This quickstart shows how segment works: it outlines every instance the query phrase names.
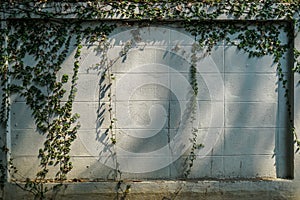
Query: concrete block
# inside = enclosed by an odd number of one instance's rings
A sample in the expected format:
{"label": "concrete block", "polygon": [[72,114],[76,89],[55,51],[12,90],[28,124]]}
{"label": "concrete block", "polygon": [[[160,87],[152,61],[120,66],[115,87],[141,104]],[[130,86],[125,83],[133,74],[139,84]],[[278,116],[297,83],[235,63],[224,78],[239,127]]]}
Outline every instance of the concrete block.
{"label": "concrete block", "polygon": [[224,163],[224,176],[228,178],[246,178],[267,177],[271,177],[275,178],[276,177],[276,173],[275,158],[270,155],[252,155],[254,156],[248,155],[249,156],[242,155],[244,156],[225,156],[223,161]]}
{"label": "concrete block", "polygon": [[150,45],[157,46],[168,45],[170,42],[171,32],[170,28],[163,26],[151,26],[149,27],[145,27],[139,28],[135,30],[131,30],[131,33],[133,37],[136,42],[140,42],[139,39],[139,38],[147,44]]}
{"label": "concrete block", "polygon": [[75,102],[73,106],[73,111],[74,113],[78,113],[80,116],[79,121],[81,125],[81,130],[95,130],[99,128],[109,128],[110,124],[111,124],[110,120],[110,116],[108,111],[109,107],[107,103],[100,103],[90,102]]}
{"label": "concrete block", "polygon": [[[99,74],[99,72],[103,72],[106,69],[112,69],[115,63],[121,60],[122,60],[121,54],[123,47],[115,46],[111,45],[113,44],[107,43],[108,46],[98,45],[88,46],[84,46],[81,50],[81,55],[79,59],[80,68],[79,69],[79,73],[88,73]],[[72,60],[70,64],[72,64],[73,60]]]}
{"label": "concrete block", "polygon": [[[12,93],[10,96],[10,101],[13,102],[26,102],[25,98],[20,96],[18,93]],[[18,85],[18,86],[22,86],[22,81],[13,79],[12,77],[11,79],[11,84]],[[0,101],[2,97],[2,95],[0,92],[1,96]]]}
{"label": "concrete block", "polygon": [[137,74],[132,73],[128,74],[116,74],[116,101],[142,100],[146,101],[153,100],[169,100],[170,92],[169,79],[169,75],[166,73],[152,73],[154,74],[139,73]]}
{"label": "concrete block", "polygon": [[84,152],[77,154],[76,153],[77,150],[75,150],[76,146],[72,146],[71,149],[72,149],[71,154],[72,152],[73,157],[92,157],[99,162],[106,165],[107,166],[112,168],[116,168],[116,146],[112,143],[111,138],[111,134],[110,132],[106,133],[106,130],[103,130],[103,133],[95,133],[91,131],[81,131],[78,140],[80,143],[81,149],[85,148]]}
{"label": "concrete block", "polygon": [[202,144],[205,146],[202,148],[200,148],[198,155],[202,155],[207,152],[207,150],[211,149],[211,155],[216,157],[219,156],[223,156],[224,154],[224,148],[225,132],[224,128],[208,128],[206,134],[208,134],[204,140],[200,140],[199,143],[202,141]]}
{"label": "concrete block", "polygon": [[[186,156],[190,155],[191,149],[193,144],[193,140],[194,138],[192,132],[191,127],[182,127],[184,128],[172,129],[170,131],[169,150],[169,154],[171,159],[171,163],[176,162],[176,160],[180,158],[182,156]],[[196,145],[200,145],[200,138],[196,141]],[[198,150],[195,150],[194,154],[198,154]],[[207,154],[209,154],[212,152],[208,151]]]}
{"label": "concrete block", "polygon": [[[68,74],[73,72],[74,63],[75,61],[74,57],[76,53],[76,48],[73,46],[70,50],[69,54],[68,55],[64,61],[62,65],[62,67],[60,71],[58,72],[64,74]],[[82,63],[82,59],[84,59],[89,52],[85,51],[85,47],[84,49],[83,47],[82,58],[80,58],[80,62]],[[85,73],[86,73],[86,70],[81,71]]]}
{"label": "concrete block", "polygon": [[13,158],[13,164],[16,168],[18,170],[17,174],[13,175],[15,176],[14,178],[21,181],[25,181],[26,178],[32,178],[32,179],[36,177],[36,173],[37,173],[39,169],[39,164],[40,162],[37,156],[16,156],[14,157]]}
{"label": "concrete block", "polygon": [[[115,144],[117,160],[119,169],[122,173],[122,176],[128,178],[164,178],[168,177],[168,166],[170,162],[170,153],[168,141],[169,140],[168,133],[166,129],[160,131],[158,130],[145,130],[140,129],[121,129],[116,131],[116,137],[117,143]],[[146,137],[146,133],[154,134],[149,131],[157,131],[158,133],[152,136]],[[137,134],[137,132],[141,132],[145,137],[135,137]],[[134,136],[131,136],[133,131]]]}
{"label": "concrete block", "polygon": [[191,116],[191,109],[189,106],[188,101],[171,101],[170,104],[170,117],[169,126],[170,128],[179,129],[179,127],[181,127],[187,125]]}
{"label": "concrete block", "polygon": [[116,128],[143,129],[161,129],[168,126],[169,101],[155,101],[136,101],[116,102]]}
{"label": "concrete block", "polygon": [[[107,129],[87,130],[83,130],[79,129],[76,140],[72,143],[70,155],[73,156],[81,156],[79,157],[88,156],[99,156],[101,151],[105,148],[105,144],[111,141],[107,141],[109,136],[107,134]],[[103,147],[102,148],[102,149],[99,148]]]}
{"label": "concrete block", "polygon": [[[156,64],[155,60],[156,60],[155,54],[156,48],[152,46],[143,48],[135,47],[134,47],[130,49],[126,55],[116,61],[112,67],[112,72],[114,73],[143,72],[159,72],[163,71],[164,73],[165,69],[163,68],[161,69],[160,65]],[[120,50],[119,49],[116,53],[120,54]]]}
{"label": "concrete block", "polygon": [[[143,101],[152,100],[170,100],[172,95],[174,95],[171,90],[168,82],[168,76],[166,73],[165,75],[161,75],[160,79],[158,74],[158,76],[147,75],[151,77],[150,79],[155,78],[152,80],[157,80],[157,83],[154,83],[144,84],[140,81],[140,86],[133,84],[132,83],[129,89],[133,92],[129,94],[132,96],[128,96],[126,89],[128,87],[124,86],[120,88],[116,88],[120,91],[116,96],[117,100],[124,100],[122,101],[129,100],[145,100]],[[167,79],[165,80],[160,80],[162,79]]]}
{"label": "concrete block", "polygon": [[[223,161],[223,157],[215,156],[210,156],[212,157],[207,157],[201,158],[203,157],[196,158],[196,159],[192,168],[190,177],[193,178],[202,178],[207,177],[216,178],[220,178],[224,177],[224,170]],[[204,176],[207,174],[209,176]]]}
{"label": "concrete block", "polygon": [[[197,113],[194,123],[197,123],[199,128],[212,127],[223,127],[224,125],[224,105],[222,102],[212,101],[198,101],[198,106],[196,109]],[[191,118],[192,108],[190,107],[191,103],[188,101],[171,101],[170,104],[170,127],[173,128],[177,128],[183,125],[187,125],[189,122]]]}
{"label": "concrete block", "polygon": [[[196,76],[197,80],[197,84],[198,90],[197,100],[216,101],[223,101],[224,95],[224,91],[223,78],[221,74],[199,73]],[[171,91],[173,92],[175,99],[171,99],[174,100],[190,100],[194,92],[190,83],[191,82],[190,78],[190,74],[182,73],[181,74],[175,73],[170,73]]]}
{"label": "concrete block", "polygon": [[175,28],[173,27],[169,29],[170,31],[170,45],[174,45],[190,46],[194,44],[195,42],[195,36],[193,36],[187,31],[183,28],[179,28],[177,27]]}
{"label": "concrete block", "polygon": [[165,147],[169,147],[168,142],[170,138],[169,134],[168,129],[159,130],[139,129],[119,129],[121,130],[116,130],[117,146],[122,149],[128,152],[139,153],[155,153],[155,151]]}
{"label": "concrete block", "polygon": [[[223,169],[221,161],[222,161],[223,149],[223,132],[221,128],[209,128],[207,129],[199,129],[198,134],[196,140],[196,145],[204,144],[204,147],[195,150],[196,159],[195,159],[190,178],[198,178],[211,177],[213,178],[220,177]],[[173,172],[172,176],[179,177],[183,175],[185,168],[189,162],[186,161],[187,157],[191,152],[192,142],[193,136],[191,132],[187,133],[180,133],[175,130],[171,130],[171,135],[172,133],[170,145],[172,156],[171,172]],[[176,140],[176,137],[181,137],[176,134],[184,134],[183,138]],[[177,144],[173,144],[174,141]],[[219,155],[221,156],[214,156]]]}
{"label": "concrete block", "polygon": [[198,129],[197,138],[196,144],[201,144],[204,146],[203,147],[196,149],[196,154],[199,158],[203,157],[212,156],[220,156],[224,155],[224,130],[223,128],[219,128],[209,127],[210,128]]}
{"label": "concrete block", "polygon": [[189,59],[191,52],[191,47],[181,46],[160,46],[162,47],[158,47],[154,50],[156,50],[155,54],[156,56],[155,62],[163,65],[171,69],[168,71],[173,71],[178,72],[176,71],[184,72],[188,72],[190,68],[190,61],[189,63],[190,57]]}
{"label": "concrete block", "polygon": [[71,179],[75,179],[73,178],[79,179],[83,179],[91,181],[99,180],[97,181],[104,180],[112,180],[116,178],[116,170],[112,168],[107,166],[100,161],[99,162],[99,158],[87,156],[75,156],[70,158],[73,165],[73,170],[68,174],[68,178]]}
{"label": "concrete block", "polygon": [[20,130],[12,130],[11,133],[11,151],[12,157],[19,156],[38,156],[39,149],[44,147],[44,143],[46,139],[45,136],[41,135],[37,132],[33,130],[29,129],[24,129]]}
{"label": "concrete block", "polygon": [[127,42],[132,40],[132,42],[138,45],[144,46],[145,45],[155,45],[153,46],[159,45],[167,45],[169,44],[170,36],[170,29],[167,28],[162,26],[153,26],[143,27],[133,26],[133,27],[125,29],[125,30],[120,27],[116,30],[115,29],[114,33],[109,36],[111,41],[113,45],[118,46],[124,45]]}
{"label": "concrete block", "polygon": [[[118,24],[121,25],[117,28],[115,28],[111,34],[109,34],[108,40],[111,45],[113,46],[120,47],[130,43],[136,45],[137,43],[137,41],[141,41],[141,37],[140,39],[138,36],[134,38],[132,34],[131,33],[132,30],[134,33],[138,31],[136,26],[133,26],[129,28],[125,28],[124,25]],[[140,45],[141,45],[145,43],[140,43]]]}
{"label": "concrete block", "polygon": [[[219,178],[223,176],[223,158],[221,157],[208,156],[206,157],[196,157],[196,158],[193,162],[193,166],[191,167],[191,171],[188,177],[193,179],[206,178]],[[183,178],[184,173],[186,169],[187,168],[183,167],[188,165],[190,161],[189,160],[186,156],[182,156],[181,158],[171,164],[173,165],[170,166],[171,172],[171,177],[176,178]]]}
{"label": "concrete block", "polygon": [[191,58],[196,55],[197,63],[197,72],[222,73],[223,72],[224,64],[223,66],[224,48],[222,47],[217,47],[213,48],[211,52],[208,54],[205,48],[201,50],[194,55],[192,53],[192,48],[194,48],[190,46],[186,46],[176,45],[178,46],[161,47],[157,48],[156,54],[156,58],[157,62],[170,67],[175,71],[184,72],[189,72],[191,64]]}
{"label": "concrete block", "polygon": [[32,112],[25,103],[19,102],[21,103],[15,103],[11,105],[11,129],[35,129],[34,120],[31,114]]}
{"label": "concrete block", "polygon": [[[178,179],[183,178],[185,174],[183,173],[187,170],[188,160],[189,158],[187,156],[183,156],[178,159],[174,159],[171,165],[170,164],[170,169],[171,177]],[[199,172],[200,175],[200,173],[205,177],[210,175],[210,171],[206,170],[202,170],[204,171]],[[203,162],[204,167],[206,165],[210,166],[209,165],[209,161],[206,160],[206,162]]]}
{"label": "concrete block", "polygon": [[220,127],[224,127],[224,120],[225,122],[224,115],[224,104],[223,102],[211,101],[198,101],[199,111],[198,120],[199,118],[199,128],[208,127],[210,128],[215,127],[219,128]]}
{"label": "concrete block", "polygon": [[226,46],[225,49],[225,72],[255,72],[253,73],[262,72],[271,72],[275,73],[276,71],[276,65],[273,64],[273,58],[270,56],[266,56],[258,58],[252,57],[254,58],[249,58],[248,54],[242,51],[243,50],[238,51],[237,47],[230,46]]}
{"label": "concrete block", "polygon": [[[154,158],[147,158],[146,162],[145,163],[137,162],[137,166],[141,166],[139,170],[144,169],[142,168],[149,168],[149,172],[137,173],[132,173],[124,171],[121,174],[121,178],[127,180],[133,180],[135,181],[155,179],[167,179],[167,180],[171,178],[170,175],[170,170],[168,166],[167,167],[163,167],[161,168],[160,164],[155,162],[158,161],[158,163],[161,159],[158,157]],[[131,169],[130,168],[133,163],[131,163],[127,168]],[[153,170],[151,169],[152,165],[154,170],[155,169],[157,168],[159,169],[151,171]],[[170,159],[168,158],[161,158],[165,160]],[[144,167],[145,165],[149,165],[145,167]],[[131,160],[130,158],[127,159]],[[144,159],[141,160],[144,161]],[[131,172],[133,171],[131,170],[130,170]]]}
{"label": "concrete block", "polygon": [[275,154],[275,142],[276,132],[277,132],[276,128],[225,128],[224,151],[224,155],[229,155],[227,156],[234,155],[269,155],[271,156]]}
{"label": "concrete block", "polygon": [[[195,94],[190,83],[190,79],[189,74],[183,73],[171,73],[169,74],[170,78],[170,84],[171,96],[171,100],[178,101],[190,100]],[[201,88],[205,88],[202,90],[206,89],[206,86],[203,80],[201,86],[198,87]],[[209,93],[208,95],[206,90],[205,92],[204,90],[203,95],[204,96],[205,95],[207,99],[209,95]]]}
{"label": "concrete block", "polygon": [[[100,81],[101,77],[99,75],[95,74],[79,74],[78,78],[77,87],[77,93],[75,99],[78,102],[93,102],[91,101],[97,102],[101,99],[102,100],[107,100],[107,96],[108,95],[102,95],[100,89]],[[111,87],[113,86],[109,86],[108,81],[103,82],[101,84],[102,84],[101,87],[107,88],[106,87],[112,88]],[[106,97],[106,98],[102,98],[102,96]]]}
{"label": "concrete block", "polygon": [[[167,166],[170,164],[170,158],[169,156],[144,153],[134,154],[128,154],[127,152],[127,155],[117,155],[118,168],[122,173],[123,174],[128,173],[135,174],[135,176],[133,177],[140,178],[154,179],[161,178],[168,178],[169,176],[169,170]],[[148,176],[146,178],[147,174],[153,176],[153,177]],[[125,177],[130,178],[129,174]]]}
{"label": "concrete block", "polygon": [[[102,74],[99,74],[98,77],[98,85],[100,86],[95,86],[96,90],[94,90],[96,93],[96,101],[99,102],[109,102],[110,100],[115,101],[116,96],[115,87],[116,89],[116,84],[115,75],[112,75],[106,74],[104,78],[100,76],[102,76]],[[109,77],[110,75],[112,78],[111,80]]]}
{"label": "concrete block", "polygon": [[[202,147],[196,148],[194,153],[200,158],[201,157],[214,156],[219,156],[224,154],[224,132],[223,128],[204,128],[202,129],[198,129],[197,135],[195,143],[197,146],[202,145],[204,146]],[[193,144],[192,140],[196,137],[191,132],[182,132],[178,130],[174,129],[170,129],[170,148],[172,151],[172,156],[178,157],[182,155],[189,155]],[[181,151],[178,147],[182,147]],[[183,150],[186,149],[186,151]],[[176,138],[181,138],[179,139]]]}
{"label": "concrete block", "polygon": [[225,126],[228,127],[278,127],[277,116],[277,104],[275,103],[265,103],[257,102],[259,103],[247,102],[241,103],[236,102],[238,103],[226,103],[225,108]]}
{"label": "concrete block", "polygon": [[276,83],[278,79],[275,74],[256,74],[252,73],[248,74],[235,74],[225,73],[225,101],[247,101],[268,102],[272,102],[276,103],[278,96],[277,91],[282,88],[277,88]]}
{"label": "concrete block", "polygon": [[[104,57],[106,55],[102,52],[101,51],[98,46],[83,46],[81,50],[81,54],[79,58],[79,63],[80,67],[79,68],[79,73],[94,73],[98,72],[101,65],[101,61]],[[73,65],[70,66],[74,66],[74,63]],[[72,62],[74,62],[73,60]],[[70,64],[72,64],[71,62]]]}
{"label": "concrete block", "polygon": [[197,65],[197,71],[200,72],[216,73],[220,73],[224,72],[224,47],[220,46],[216,46],[218,47],[214,47],[211,52],[207,52],[205,48],[204,51],[201,51],[196,55],[198,60]]}

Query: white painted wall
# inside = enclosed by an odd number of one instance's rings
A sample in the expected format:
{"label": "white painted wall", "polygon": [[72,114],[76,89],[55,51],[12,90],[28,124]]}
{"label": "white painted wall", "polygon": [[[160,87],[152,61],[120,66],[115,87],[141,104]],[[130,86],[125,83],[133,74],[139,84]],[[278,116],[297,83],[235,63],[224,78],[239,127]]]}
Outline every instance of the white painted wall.
{"label": "white painted wall", "polygon": [[[187,139],[191,137],[188,109],[190,96],[189,73],[194,38],[176,25],[159,25],[147,27],[133,27],[120,26],[110,35],[111,47],[108,52],[109,59],[115,60],[128,40],[133,40],[134,45],[129,51],[126,59],[118,59],[111,68],[115,78],[112,83],[113,105],[112,115],[117,119],[114,129],[117,141],[114,147],[104,133],[110,125],[107,94],[103,99],[99,95],[100,89],[104,84],[108,84],[107,79],[99,85],[100,77],[99,70],[88,70],[101,60],[96,47],[84,46],[82,53],[77,95],[73,110],[80,114],[81,128],[78,133],[78,138],[72,148],[72,160],[74,167],[68,178],[112,179],[117,162],[123,178],[134,179],[170,179],[182,176],[184,161],[189,152],[187,150],[190,144]],[[284,92],[278,84],[276,70],[271,57],[252,58],[235,47],[220,42],[210,54],[197,62],[199,91],[197,98],[198,107],[196,125],[199,130],[198,143],[202,143],[206,146],[197,152],[197,158],[190,174],[190,178],[242,178],[288,176],[286,145],[282,143],[287,133],[287,118]],[[22,178],[32,177],[36,174],[39,161],[37,157],[38,150],[43,144],[43,136],[36,134],[31,114],[22,99],[14,98],[11,112],[12,156]],[[65,63],[61,73],[68,73],[73,65],[73,52]],[[202,57],[203,52],[199,52],[197,56]],[[282,61],[284,67],[288,62]],[[289,73],[285,67],[284,72]]]}

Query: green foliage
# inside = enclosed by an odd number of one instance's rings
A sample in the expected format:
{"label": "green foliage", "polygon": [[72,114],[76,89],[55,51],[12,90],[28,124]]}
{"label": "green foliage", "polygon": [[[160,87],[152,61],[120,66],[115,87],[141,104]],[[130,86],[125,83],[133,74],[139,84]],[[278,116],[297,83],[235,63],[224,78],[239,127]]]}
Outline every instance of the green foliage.
{"label": "green foliage", "polygon": [[122,181],[118,181],[117,185],[116,186],[116,195],[115,199],[118,200],[126,200],[127,196],[130,192],[131,188],[131,185],[127,184],[126,184]]}

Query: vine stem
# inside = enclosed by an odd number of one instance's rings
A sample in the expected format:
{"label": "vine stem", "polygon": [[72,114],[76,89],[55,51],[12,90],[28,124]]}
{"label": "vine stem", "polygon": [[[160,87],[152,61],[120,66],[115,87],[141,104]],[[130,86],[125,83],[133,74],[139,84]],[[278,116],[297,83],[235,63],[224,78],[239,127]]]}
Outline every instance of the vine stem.
{"label": "vine stem", "polygon": [[[11,99],[9,93],[8,95],[8,90],[10,83],[11,79],[10,76],[8,76],[6,77],[7,81],[5,83],[5,97],[6,107],[5,109],[6,113],[5,136],[5,140],[6,144],[3,145],[9,150],[7,151],[6,152],[6,159],[7,161],[11,160],[11,151],[10,153],[11,147],[11,118],[10,111]],[[9,73],[8,53],[7,50],[8,44],[8,40],[7,31],[5,31],[4,42],[4,55],[5,61],[4,66],[7,70],[7,73]],[[4,12],[3,11],[2,18],[5,19],[1,21],[1,27],[4,29],[2,30],[7,30],[7,26],[6,13]],[[9,173],[10,169],[11,168],[7,167],[6,177],[9,182],[11,179],[11,174]]]}

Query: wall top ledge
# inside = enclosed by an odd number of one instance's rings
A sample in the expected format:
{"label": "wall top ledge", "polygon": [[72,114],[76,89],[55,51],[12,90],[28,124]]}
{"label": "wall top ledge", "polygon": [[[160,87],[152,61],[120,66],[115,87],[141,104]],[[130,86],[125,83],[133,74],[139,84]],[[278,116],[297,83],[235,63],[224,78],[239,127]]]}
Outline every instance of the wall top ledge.
{"label": "wall top ledge", "polygon": [[134,3],[134,1],[126,1],[122,2],[118,1],[89,1],[73,3],[65,2],[32,2],[16,3],[5,1],[0,6],[1,20],[12,19],[70,19],[93,20],[151,20],[155,21],[174,20],[244,20],[267,21],[271,20],[282,21],[291,21],[299,18],[300,8],[300,3],[295,4],[289,3],[270,3],[267,1],[262,3],[253,1],[249,3],[234,3],[231,1],[226,1],[226,3],[214,3],[192,2],[187,3],[175,2],[162,2]]}

